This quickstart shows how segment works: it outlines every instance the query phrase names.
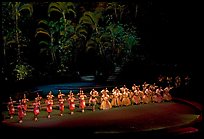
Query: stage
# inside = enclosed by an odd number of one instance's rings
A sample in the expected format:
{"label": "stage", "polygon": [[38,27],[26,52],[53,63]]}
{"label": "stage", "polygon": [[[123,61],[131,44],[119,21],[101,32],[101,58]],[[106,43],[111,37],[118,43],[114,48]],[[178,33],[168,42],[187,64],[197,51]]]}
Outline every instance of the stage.
{"label": "stage", "polygon": [[[164,136],[173,136],[193,134],[200,132],[200,130],[193,126],[202,121],[202,114],[201,112],[202,106],[185,100],[175,98],[170,102],[155,103],[135,105],[127,106],[117,107],[107,110],[102,110],[98,109],[92,113],[90,106],[87,106],[84,113],[81,113],[80,109],[76,108],[74,115],[71,115],[67,107],[65,109],[64,116],[59,116],[59,110],[54,109],[49,120],[47,117],[47,113],[42,110],[39,116],[39,120],[34,122],[33,117],[33,111],[27,112],[26,116],[23,121],[23,123],[19,124],[16,115],[14,119],[9,119],[6,116],[5,119],[2,123],[2,128],[5,130],[11,130],[16,132],[33,133],[37,133],[41,135],[52,136],[62,136],[58,134],[62,131],[62,135],[75,133],[80,136],[83,134],[95,136],[120,136],[124,136],[128,135],[129,137],[132,135],[153,137]],[[49,131],[49,134],[45,133]]]}

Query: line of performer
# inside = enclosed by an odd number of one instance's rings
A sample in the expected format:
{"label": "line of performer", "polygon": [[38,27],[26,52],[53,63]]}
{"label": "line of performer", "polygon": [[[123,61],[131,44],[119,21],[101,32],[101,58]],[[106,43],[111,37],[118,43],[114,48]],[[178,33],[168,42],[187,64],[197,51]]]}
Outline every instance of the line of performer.
{"label": "line of performer", "polygon": [[[78,103],[78,107],[81,111],[83,114],[85,111],[85,109],[87,105],[86,102],[90,106],[91,106],[92,111],[96,111],[96,106],[99,105],[99,109],[104,110],[110,109],[113,107],[119,107],[124,106],[144,104],[153,103],[160,103],[166,101],[171,101],[172,97],[170,91],[173,87],[169,86],[167,86],[163,89],[161,86],[157,86],[154,82],[154,84],[147,84],[145,81],[141,86],[139,85],[133,84],[130,90],[124,85],[120,88],[119,89],[116,85],[110,92],[107,87],[103,89],[99,92],[93,88],[87,95],[84,92],[82,88],[79,89],[79,93],[75,94],[71,91],[66,95],[61,92],[61,90],[59,90],[56,101],[55,99],[54,101],[55,96],[52,93],[52,91],[49,91],[44,102],[46,106],[47,116],[47,118],[51,118],[51,114],[53,110],[53,106],[54,104],[58,106],[60,116],[63,116],[65,108],[65,102],[67,102],[68,108],[70,112],[71,115],[73,115],[76,107],[76,103]],[[27,106],[28,101],[29,103],[29,99],[27,99],[25,93],[22,100],[21,98],[17,103],[15,100],[14,102],[10,96],[9,100],[7,107],[8,105],[8,110],[10,118],[11,119],[13,118],[15,113],[15,109],[14,104],[19,104],[17,105],[18,117],[18,122],[22,124],[24,116],[26,116]],[[42,111],[41,101],[42,103],[42,98],[37,92],[37,95],[32,103],[33,112],[34,116],[34,121],[38,121],[38,114],[39,116],[41,109]]]}

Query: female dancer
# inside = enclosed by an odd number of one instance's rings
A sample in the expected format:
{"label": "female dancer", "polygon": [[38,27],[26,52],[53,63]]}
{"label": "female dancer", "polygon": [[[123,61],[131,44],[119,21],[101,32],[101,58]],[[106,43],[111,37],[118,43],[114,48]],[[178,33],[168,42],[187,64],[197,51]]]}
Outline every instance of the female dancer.
{"label": "female dancer", "polygon": [[112,90],[112,96],[111,94],[112,98],[111,105],[116,107],[117,106],[121,106],[121,102],[120,98],[121,100],[121,95],[123,95],[119,92],[121,91],[116,87]]}
{"label": "female dancer", "polygon": [[61,96],[63,95],[61,95],[58,100],[59,104],[60,116],[63,116],[64,108],[64,103],[65,99]]}
{"label": "female dancer", "polygon": [[24,94],[24,96],[21,102],[23,106],[24,115],[26,115],[27,107],[27,102],[30,100],[26,98],[26,94]]}
{"label": "female dancer", "polygon": [[75,114],[74,113],[75,107],[75,98],[73,93],[70,93],[68,100],[69,108],[70,112],[71,110],[71,115]]}
{"label": "female dancer", "polygon": [[41,102],[42,98],[39,94],[38,92],[37,94],[37,98],[36,96],[37,101],[39,104],[39,109],[41,109]]}
{"label": "female dancer", "polygon": [[92,111],[95,111],[95,108],[98,101],[97,96],[98,98],[98,92],[94,89],[92,89],[90,93],[89,105],[93,106],[92,107]]}
{"label": "female dancer", "polygon": [[10,119],[13,119],[13,117],[15,113],[14,103],[17,101],[13,101],[11,97],[9,97],[8,107],[7,105],[10,117]]}
{"label": "female dancer", "polygon": [[137,105],[141,103],[140,93],[140,89],[138,85],[135,90],[134,88],[134,91],[130,93],[134,93],[132,95],[131,102],[132,100],[132,104],[136,104]]}
{"label": "female dancer", "polygon": [[19,100],[19,105],[17,106],[18,110],[18,113],[19,123],[22,123],[23,122],[24,112],[24,108],[22,107],[24,107],[22,103],[22,100]]}
{"label": "female dancer", "polygon": [[129,106],[131,103],[129,96],[130,93],[128,89],[126,88],[125,88],[123,93],[122,94],[122,105],[125,106]]}
{"label": "female dancer", "polygon": [[35,102],[33,103],[34,109],[33,110],[34,116],[34,120],[37,121],[38,120],[38,116],[40,112],[40,101],[39,103],[38,98],[35,98]]}
{"label": "female dancer", "polygon": [[83,113],[86,106],[85,99],[86,98],[88,97],[82,92],[81,92],[79,96],[79,107],[82,111],[82,113]]}
{"label": "female dancer", "polygon": [[47,105],[47,108],[48,118],[52,117],[51,116],[52,108],[53,104],[53,100],[51,99],[55,96],[53,96],[51,90],[47,96],[47,100],[45,101]]}
{"label": "female dancer", "polygon": [[109,91],[103,91],[103,95],[101,97],[101,104],[100,109],[102,109],[103,110],[112,108],[112,106],[110,102],[109,101],[109,96],[107,92]]}

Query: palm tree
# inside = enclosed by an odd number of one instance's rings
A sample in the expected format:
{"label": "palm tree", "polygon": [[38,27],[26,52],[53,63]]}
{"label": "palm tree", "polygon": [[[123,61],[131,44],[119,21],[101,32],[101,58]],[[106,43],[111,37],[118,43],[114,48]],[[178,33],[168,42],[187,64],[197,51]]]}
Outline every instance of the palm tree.
{"label": "palm tree", "polygon": [[123,14],[125,7],[125,5],[122,5],[118,2],[110,2],[112,3],[108,3],[107,6],[106,11],[111,11],[109,13],[110,15],[114,15],[115,17],[114,19],[115,21],[116,24],[119,20],[121,23]]}
{"label": "palm tree", "polygon": [[[3,19],[3,26],[4,44],[4,48],[11,46],[16,46],[17,52],[16,51],[17,58],[16,56],[16,61],[12,61],[16,66],[14,70],[15,71],[17,72],[17,79],[19,79],[20,80],[25,78],[25,77],[29,75],[27,73],[30,71],[30,67],[24,60],[23,62],[22,54],[23,52],[21,48],[27,46],[29,42],[29,38],[25,36],[24,37],[24,32],[21,30],[19,25],[21,24],[20,21],[22,21],[27,17],[31,17],[33,13],[33,6],[31,3],[15,2],[4,2],[3,5],[7,7],[9,9],[8,12],[9,13],[3,13],[8,16],[7,17]],[[6,51],[4,51],[4,56],[6,56]],[[20,71],[24,70],[23,71],[23,72]],[[7,23],[8,25],[5,24]],[[16,48],[11,48],[14,49]],[[25,73],[27,74],[23,74],[24,73]]]}
{"label": "palm tree", "polygon": [[55,12],[62,14],[62,19],[64,22],[64,31],[65,33],[67,29],[66,27],[67,17],[69,21],[70,20],[72,19],[70,18],[65,16],[67,15],[65,14],[72,15],[74,16],[71,18],[76,18],[76,14],[75,7],[74,3],[70,2],[53,2],[49,4],[48,11],[48,15],[51,19],[52,18],[51,15],[54,11]]}
{"label": "palm tree", "polygon": [[33,7],[32,4],[25,4],[21,2],[10,2],[9,5],[11,6],[12,10],[12,19],[14,20],[15,24],[15,42],[17,45],[18,50],[17,54],[18,58],[17,56],[17,61],[21,60],[20,56],[21,52],[20,49],[22,44],[20,44],[20,36],[22,32],[21,31],[19,28],[19,23],[18,25],[21,16],[22,16],[24,15],[20,13],[25,10],[29,12],[29,16],[32,16],[33,11]]}

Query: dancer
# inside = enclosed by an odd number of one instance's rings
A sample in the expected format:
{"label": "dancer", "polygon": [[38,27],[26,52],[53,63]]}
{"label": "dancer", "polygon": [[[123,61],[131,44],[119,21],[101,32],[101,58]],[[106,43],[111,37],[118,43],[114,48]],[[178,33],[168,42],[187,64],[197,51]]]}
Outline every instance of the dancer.
{"label": "dancer", "polygon": [[172,99],[172,95],[171,97],[170,91],[173,87],[168,86],[164,88],[162,96],[163,96],[163,100],[166,101],[171,101]]}
{"label": "dancer", "polygon": [[75,106],[75,98],[73,93],[71,92],[68,99],[69,109],[71,113],[72,116],[74,114]]}
{"label": "dancer", "polygon": [[39,94],[40,93],[37,93],[37,97],[36,98],[39,103],[41,103],[39,102],[43,99],[42,98]]}
{"label": "dancer", "polygon": [[116,87],[112,90],[112,95],[111,96],[112,100],[111,101],[111,105],[117,107],[117,106],[121,106],[121,103],[122,105],[120,98],[121,100],[121,95],[123,95],[119,92],[121,91]]}
{"label": "dancer", "polygon": [[38,94],[40,93],[37,93],[37,97],[34,99],[37,99],[37,101],[39,104],[39,109],[41,109],[41,103],[42,97]]}
{"label": "dancer", "polygon": [[45,102],[47,105],[47,110],[48,116],[46,117],[50,118],[51,116],[52,108],[53,104],[53,100],[51,99],[55,96],[53,96],[51,90],[47,96],[47,100]]}
{"label": "dancer", "polygon": [[37,121],[38,120],[38,116],[40,112],[40,102],[39,102],[37,97],[36,96],[35,101],[33,104],[34,108],[33,110],[34,116],[34,120]]}
{"label": "dancer", "polygon": [[151,98],[152,95],[152,91],[151,91],[149,86],[146,86],[144,92],[144,94],[142,98],[143,104],[149,104],[147,103],[151,102],[152,98],[151,100],[152,96]]}
{"label": "dancer", "polygon": [[22,123],[23,122],[23,118],[25,114],[24,113],[24,108],[22,107],[24,107],[22,103],[22,100],[19,100],[19,105],[17,106],[18,110],[18,115],[19,123]]}
{"label": "dancer", "polygon": [[135,104],[137,105],[141,103],[141,99],[139,93],[140,95],[140,87],[138,86],[133,90],[135,91],[131,91],[132,95],[131,99],[132,105]]}
{"label": "dancer", "polygon": [[98,101],[97,97],[99,96],[98,93],[99,92],[94,89],[92,89],[90,93],[89,105],[93,106],[92,107],[92,111],[95,111],[95,108]]}
{"label": "dancer", "polygon": [[153,96],[152,99],[152,101],[158,103],[162,102],[163,99],[162,94],[163,90],[161,86],[160,87],[156,89],[156,91]]}
{"label": "dancer", "polygon": [[129,96],[130,93],[128,89],[127,88],[123,90],[125,91],[122,93],[122,105],[125,106],[129,106],[131,103]]}
{"label": "dancer", "polygon": [[69,99],[73,94],[72,90],[70,90],[68,96],[67,94],[68,98],[67,100],[68,102],[68,109],[70,105],[70,99]]}
{"label": "dancer", "polygon": [[85,99],[86,98],[88,97],[82,92],[84,91],[82,91],[79,96],[79,107],[81,110],[83,114],[84,112],[84,110],[86,106]]}
{"label": "dancer", "polygon": [[59,104],[60,116],[63,116],[64,108],[64,102],[65,100],[62,95],[61,95],[58,100]]}
{"label": "dancer", "polygon": [[13,101],[11,97],[9,97],[9,100],[7,108],[8,108],[10,119],[13,119],[13,117],[15,113],[14,103],[17,101]]}
{"label": "dancer", "polygon": [[26,115],[27,107],[27,102],[30,100],[26,98],[26,94],[24,94],[24,96],[21,102],[22,102],[23,107],[24,115]]}
{"label": "dancer", "polygon": [[101,97],[101,102],[100,109],[102,109],[103,110],[112,108],[112,106],[110,102],[109,101],[109,96],[107,92],[108,91],[103,91],[103,95]]}

